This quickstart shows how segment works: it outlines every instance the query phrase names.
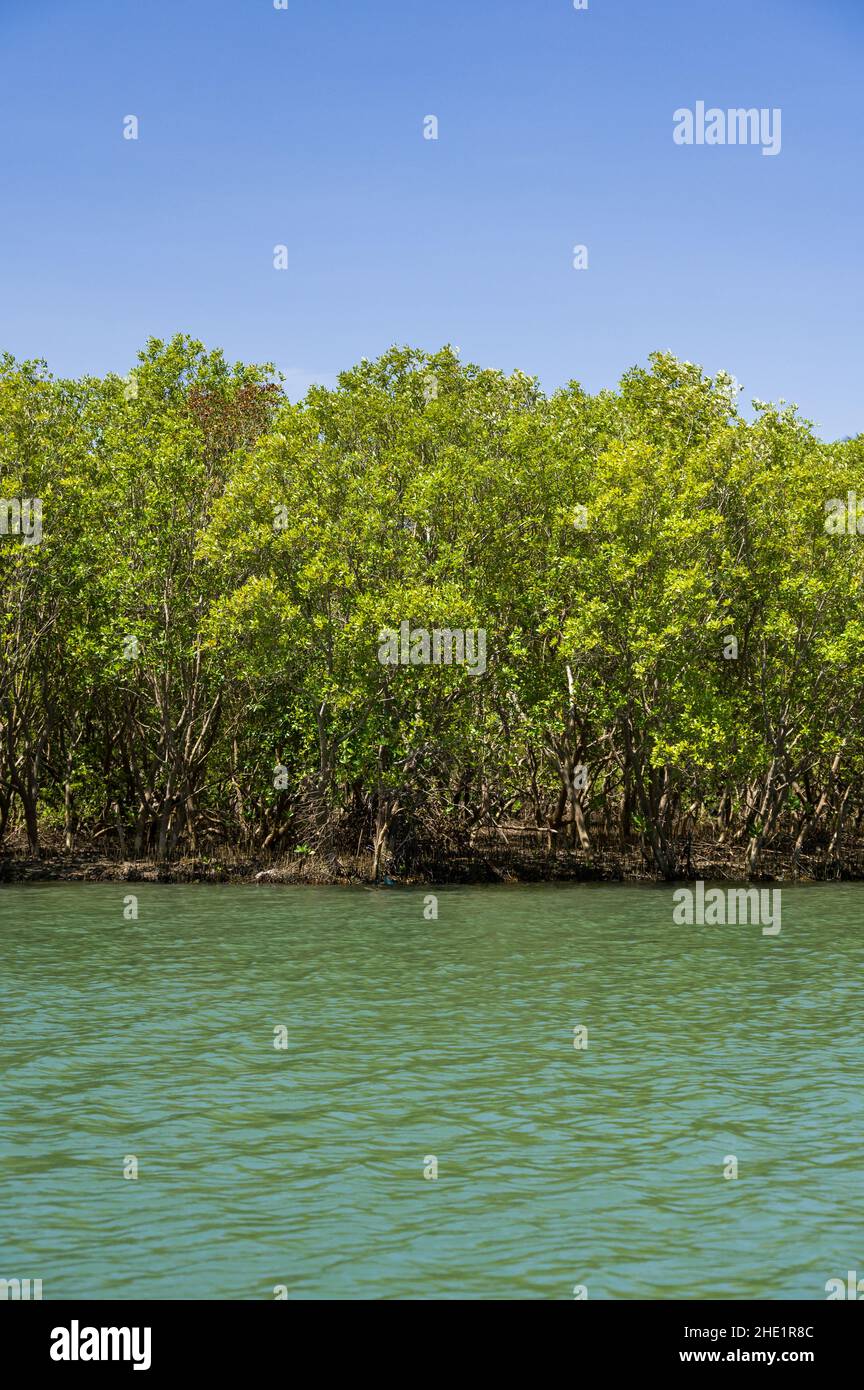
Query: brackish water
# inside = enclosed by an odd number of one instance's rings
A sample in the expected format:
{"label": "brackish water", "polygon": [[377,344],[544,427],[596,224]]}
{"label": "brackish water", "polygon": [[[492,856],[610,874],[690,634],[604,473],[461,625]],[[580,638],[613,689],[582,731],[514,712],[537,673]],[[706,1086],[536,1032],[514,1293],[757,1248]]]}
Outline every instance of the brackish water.
{"label": "brackish water", "polygon": [[[589,1298],[824,1299],[826,1280],[864,1269],[862,1045],[864,885],[783,888],[782,934],[767,939],[758,926],[673,926],[671,888],[596,886],[440,889],[438,921],[423,919],[423,890],[127,885],[15,885],[0,888],[0,1278],[42,1278],[44,1298],[271,1298],[281,1284],[292,1298],[572,1298],[575,1284],[587,1285]],[[138,921],[123,920],[124,896],[138,897]],[[588,1027],[587,1050],[573,1048],[576,1025]],[[438,1180],[424,1179],[424,1161],[437,1156]],[[737,1181],[722,1176],[730,1155],[739,1161]],[[138,1159],[138,1180],[122,1176],[130,1155]],[[280,1025],[288,1046],[273,1047]]]}

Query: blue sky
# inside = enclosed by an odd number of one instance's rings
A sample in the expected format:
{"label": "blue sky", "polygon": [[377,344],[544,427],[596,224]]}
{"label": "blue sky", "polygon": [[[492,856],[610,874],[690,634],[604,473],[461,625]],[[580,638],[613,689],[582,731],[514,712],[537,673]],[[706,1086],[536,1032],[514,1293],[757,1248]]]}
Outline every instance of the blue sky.
{"label": "blue sky", "polygon": [[[146,338],[185,330],[237,358],[277,363],[292,395],[395,342],[431,349],[453,342],[465,360],[537,374],[547,390],[574,378],[596,391],[657,348],[735,375],[749,397],[795,400],[828,439],[864,430],[862,275],[864,2],[857,0],[591,0],[587,11],[574,11],[573,0],[289,0],[286,12],[266,0],[0,0],[0,348],[45,359],[58,375],[127,370]],[[672,112],[701,100],[709,106],[782,108],[782,151],[772,159],[755,147],[675,145]],[[138,141],[123,140],[123,118],[133,113],[141,121]],[[574,244],[588,246],[589,270],[572,269]],[[274,245],[288,246],[288,270],[273,269]],[[438,117],[439,140],[423,139],[423,119]]]}

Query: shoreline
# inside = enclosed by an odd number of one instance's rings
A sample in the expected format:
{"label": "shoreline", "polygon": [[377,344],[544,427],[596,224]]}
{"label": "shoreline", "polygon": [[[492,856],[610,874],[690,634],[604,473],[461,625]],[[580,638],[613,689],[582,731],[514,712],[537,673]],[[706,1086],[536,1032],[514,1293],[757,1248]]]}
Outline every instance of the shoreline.
{"label": "shoreline", "polygon": [[151,859],[127,860],[85,849],[69,852],[45,848],[38,858],[18,849],[0,851],[0,886],[33,882],[98,882],[184,884],[199,883],[288,886],[426,886],[542,883],[547,882],[648,883],[711,881],[792,884],[864,880],[864,845],[857,846],[840,861],[826,863],[823,856],[768,849],[763,854],[763,871],[758,877],[747,874],[743,850],[701,843],[688,846],[675,877],[669,880],[655,869],[640,848],[545,853],[483,852],[420,863],[410,870],[386,869],[374,878],[371,855],[324,855],[243,856],[234,851],[162,862]]}

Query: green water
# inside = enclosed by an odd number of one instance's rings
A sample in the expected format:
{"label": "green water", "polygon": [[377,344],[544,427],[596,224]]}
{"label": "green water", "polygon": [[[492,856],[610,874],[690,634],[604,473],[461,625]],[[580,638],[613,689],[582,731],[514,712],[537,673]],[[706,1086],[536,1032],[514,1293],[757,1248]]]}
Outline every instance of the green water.
{"label": "green water", "polygon": [[[782,934],[767,939],[756,926],[674,927],[670,889],[580,886],[438,890],[439,920],[423,920],[423,891],[134,885],[0,887],[0,1100],[0,1278],[42,1278],[44,1298],[270,1298],[281,1284],[292,1298],[572,1298],[574,1285],[586,1284],[589,1298],[824,1298],[826,1280],[864,1269],[862,1047],[863,885],[784,889]],[[138,894],[139,920],[123,920],[123,899]],[[588,1027],[588,1049],[574,1049],[575,1025]],[[139,1161],[137,1181],[122,1176],[128,1154]],[[729,1154],[739,1160],[738,1180],[722,1176]],[[424,1160],[437,1156],[438,1180],[424,1179]],[[278,1026],[286,1028],[287,1048],[273,1047]]]}

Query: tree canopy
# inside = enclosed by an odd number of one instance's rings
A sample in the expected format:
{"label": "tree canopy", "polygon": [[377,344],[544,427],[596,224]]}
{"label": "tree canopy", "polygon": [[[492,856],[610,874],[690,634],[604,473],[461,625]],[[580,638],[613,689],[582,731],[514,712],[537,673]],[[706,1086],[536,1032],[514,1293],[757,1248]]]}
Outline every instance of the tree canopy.
{"label": "tree canopy", "polygon": [[[98,840],[124,856],[166,859],[219,846],[371,854],[375,870],[464,853],[481,837],[533,830],[562,850],[640,842],[657,873],[674,877],[690,834],[745,846],[749,871],[758,874],[766,846],[817,847],[829,863],[861,828],[864,746],[864,436],[828,445],[791,406],[756,403],[752,420],[739,413],[734,381],[661,353],[594,397],[574,382],[547,396],[532,377],[463,365],[450,347],[433,354],[398,347],[290,403],[272,367],[233,365],[188,337],[150,341],[128,376],[56,380],[42,363],[0,358],[0,696],[0,837],[24,834],[32,853],[51,835],[71,846]],[[381,664],[381,634],[406,623],[411,631],[485,634],[484,671],[455,660]],[[42,502],[39,541],[15,514],[28,499]]]}

